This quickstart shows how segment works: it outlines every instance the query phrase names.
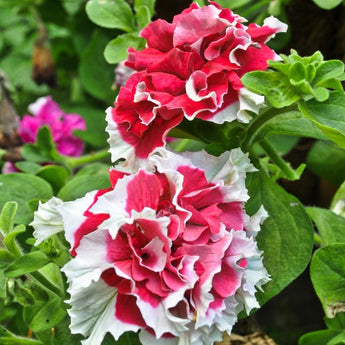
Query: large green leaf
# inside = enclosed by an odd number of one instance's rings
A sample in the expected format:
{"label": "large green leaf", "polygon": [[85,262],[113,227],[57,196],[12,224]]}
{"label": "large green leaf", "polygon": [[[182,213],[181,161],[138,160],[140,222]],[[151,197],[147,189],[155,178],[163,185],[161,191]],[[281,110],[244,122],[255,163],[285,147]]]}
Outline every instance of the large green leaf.
{"label": "large green leaf", "polygon": [[344,0],[313,0],[313,2],[321,8],[327,10],[332,9],[340,4]]}
{"label": "large green leaf", "polygon": [[264,292],[259,292],[257,296],[261,305],[277,294],[304,271],[310,259],[313,245],[313,226],[304,208],[297,199],[271,180],[263,171],[248,175],[247,185],[251,199],[246,203],[246,208],[249,214],[253,214],[262,204],[270,216],[265,221],[257,238],[259,248],[264,251],[264,264],[271,276],[271,281],[263,287]]}
{"label": "large green leaf", "polygon": [[345,149],[345,94],[342,92],[332,91],[327,101],[323,102],[319,102],[313,99],[305,102],[301,101],[299,107],[302,113],[311,121],[330,139],[340,146]]}
{"label": "large green leaf", "polygon": [[328,341],[335,337],[336,336],[340,333],[340,331],[334,330],[324,329],[326,330],[321,330],[308,333],[303,335],[299,340],[298,345],[326,345]]}
{"label": "large green leaf", "polygon": [[247,148],[250,148],[252,144],[265,138],[265,136],[269,134],[290,135],[290,136],[307,137],[319,139],[328,139],[326,135],[314,124],[306,118],[298,111],[287,111],[280,114],[275,114],[272,116],[267,112],[255,118],[248,127],[248,135]]}
{"label": "large green leaf", "polygon": [[310,271],[311,278],[315,291],[321,302],[325,312],[326,316],[332,318],[339,312],[345,311],[345,238],[343,243],[334,244],[319,248],[314,254],[311,262]]}
{"label": "large green leaf", "polygon": [[98,175],[86,175],[78,176],[69,181],[59,192],[58,197],[65,201],[75,200],[76,199],[84,196],[87,192],[95,190],[109,188],[110,184],[108,175],[96,174]]}
{"label": "large green leaf", "polygon": [[307,212],[314,222],[321,236],[322,242],[323,245],[336,244],[336,243],[345,242],[345,218],[336,214],[329,210],[316,207],[307,207]]}
{"label": "large green leaf", "polygon": [[5,270],[5,275],[10,278],[18,277],[27,273],[33,272],[39,269],[48,264],[50,260],[44,253],[39,251],[35,251],[24,255],[18,258],[9,265],[7,267]]}
{"label": "large green leaf", "polygon": [[115,93],[111,88],[114,80],[114,75],[113,68],[106,63],[103,53],[104,49],[109,40],[108,36],[99,30],[95,30],[92,35],[89,43],[82,55],[79,67],[79,73],[82,85],[88,93],[97,98],[104,101],[108,104],[112,103],[115,97]]}
{"label": "large green leaf", "polygon": [[317,141],[313,146],[308,153],[307,160],[307,165],[310,170],[317,175],[321,177],[335,185],[340,185],[345,179],[345,150],[337,145],[330,141]]}
{"label": "large green leaf", "polygon": [[18,223],[28,224],[32,218],[32,210],[30,209],[29,202],[33,200],[49,200],[52,196],[52,190],[49,184],[44,180],[38,177],[21,173],[14,173],[12,174],[0,175],[0,207],[2,208],[7,201],[14,201],[18,203],[18,209],[15,218],[15,222]]}
{"label": "large green leaf", "polygon": [[90,19],[95,23],[100,26],[108,28],[114,28],[123,30],[129,32],[135,30],[134,17],[131,8],[125,0],[88,0],[86,7],[86,12]]}
{"label": "large green leaf", "polygon": [[49,301],[50,302],[38,304],[31,307],[25,307],[23,315],[25,321],[30,328],[35,332],[42,331],[53,328],[64,318],[66,314],[66,310],[63,306],[63,302],[60,297],[55,297]]}

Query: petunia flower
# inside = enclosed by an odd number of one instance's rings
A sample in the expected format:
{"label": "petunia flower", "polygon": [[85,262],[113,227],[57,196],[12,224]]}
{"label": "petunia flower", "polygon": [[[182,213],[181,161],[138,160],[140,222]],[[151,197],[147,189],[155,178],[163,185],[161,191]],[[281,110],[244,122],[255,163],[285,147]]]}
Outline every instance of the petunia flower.
{"label": "petunia flower", "polygon": [[29,110],[34,116],[24,115],[20,123],[18,131],[21,138],[24,143],[31,143],[36,142],[37,133],[41,127],[45,125],[48,126],[52,134],[53,140],[57,147],[58,153],[68,156],[79,156],[83,150],[83,141],[72,134],[74,130],[86,130],[85,120],[79,114],[68,114],[61,110],[57,103],[53,101],[52,96],[40,97],[35,103],[29,105]]}
{"label": "petunia flower", "polygon": [[64,229],[66,239],[70,244],[73,257],[63,268],[69,282],[71,329],[73,333],[80,333],[85,336],[84,345],[99,345],[108,331],[117,339],[127,331],[140,331],[139,336],[143,345],[163,344],[176,345],[210,345],[221,339],[223,331],[230,333],[240,311],[259,307],[254,293],[270,279],[262,261],[262,252],[258,249],[255,238],[267,214],[262,207],[252,218],[246,214],[244,206],[249,197],[245,185],[246,173],[255,170],[247,156],[238,149],[226,152],[219,157],[214,157],[204,152],[190,153],[180,155],[161,149],[158,154],[150,157],[153,171],[140,170],[132,175],[119,166],[110,170],[111,189],[90,192],[76,201],[62,202],[56,199],[40,205],[31,224],[35,229],[34,235],[39,243],[48,237]]}
{"label": "petunia flower", "polygon": [[240,79],[245,73],[255,70],[266,70],[268,61],[279,58],[265,43],[277,33],[286,31],[287,26],[273,17],[266,18],[262,27],[255,24],[244,25],[245,19],[227,10],[212,2],[208,6],[200,7],[195,3],[174,18],[172,24],[160,19],[151,23],[141,31],[141,36],[147,40],[147,47],[139,52],[130,48],[126,65],[135,71],[121,89],[115,103],[115,107],[107,109],[107,115],[110,150],[114,162],[123,157],[134,169],[142,165],[148,156],[158,147],[164,147],[169,130],[180,124],[183,119],[193,120],[195,118],[220,124],[236,120],[247,124],[251,118],[250,112],[257,113],[263,104],[263,97],[255,94],[245,88]]}

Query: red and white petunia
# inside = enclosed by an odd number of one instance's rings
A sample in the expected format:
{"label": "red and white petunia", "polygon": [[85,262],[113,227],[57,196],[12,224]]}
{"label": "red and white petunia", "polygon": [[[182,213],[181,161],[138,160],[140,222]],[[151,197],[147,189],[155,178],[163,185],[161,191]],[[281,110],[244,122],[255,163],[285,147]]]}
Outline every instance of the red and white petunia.
{"label": "red and white petunia", "polygon": [[126,331],[140,331],[140,338],[143,345],[162,344],[184,344],[188,345],[209,344],[221,339],[223,331],[230,333],[239,312],[244,309],[248,312],[259,305],[255,297],[255,291],[268,281],[268,274],[262,263],[262,256],[254,238],[267,215],[262,207],[255,216],[250,217],[245,213],[244,206],[249,197],[245,185],[246,172],[255,171],[247,156],[237,149],[225,153],[219,157],[214,157],[202,152],[179,155],[162,149],[149,159],[153,171],[138,170],[134,175],[115,168],[110,170],[111,188],[89,193],[83,198],[67,202],[56,201],[40,205],[32,224],[39,243],[50,234],[57,233],[58,228],[47,229],[44,220],[55,219],[57,224],[62,224],[74,258],[63,267],[69,283],[71,328],[73,333],[80,333],[85,336],[84,345],[99,345],[108,331],[117,339]]}
{"label": "red and white petunia", "polygon": [[123,158],[133,165],[139,165],[158,147],[164,147],[168,132],[174,127],[178,126],[184,118],[191,120],[196,118],[221,124],[235,120],[246,123],[252,118],[247,111],[257,113],[264,102],[264,98],[245,89],[240,79],[246,72],[267,69],[267,61],[278,57],[265,43],[277,33],[286,31],[287,26],[272,16],[267,18],[262,26],[254,24],[244,25],[244,19],[228,10],[222,8],[212,1],[208,6],[200,7],[195,3],[174,18],[172,24],[159,19],[151,23],[141,31],[141,36],[147,40],[147,47],[140,51],[130,49],[126,65],[136,71],[130,77],[125,85],[121,88],[114,107],[107,110],[107,115],[110,149],[113,161]]}

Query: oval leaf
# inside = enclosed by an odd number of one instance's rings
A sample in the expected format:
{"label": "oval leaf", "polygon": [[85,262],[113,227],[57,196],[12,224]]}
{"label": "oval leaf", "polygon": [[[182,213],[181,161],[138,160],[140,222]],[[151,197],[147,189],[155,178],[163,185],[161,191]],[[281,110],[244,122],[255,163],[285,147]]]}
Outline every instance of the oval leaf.
{"label": "oval leaf", "polygon": [[59,297],[55,297],[47,303],[41,305],[36,307],[26,307],[24,310],[24,319],[30,328],[35,332],[43,331],[54,327],[66,316],[66,311],[63,307],[63,302]]}
{"label": "oval leaf", "polygon": [[89,0],[86,6],[86,12],[90,19],[92,21],[98,25],[103,27],[120,29],[124,31],[130,32],[135,30],[134,17],[131,8],[126,1],[122,0]]}
{"label": "oval leaf", "polygon": [[271,180],[263,171],[249,175],[248,188],[251,197],[247,203],[246,208],[249,214],[255,213],[258,208],[263,205],[269,215],[262,227],[257,238],[259,249],[263,250],[264,264],[271,276],[271,281],[263,287],[264,291],[257,294],[258,299],[261,305],[274,296],[300,275],[305,269],[310,259],[313,245],[313,226],[304,208],[297,199]]}
{"label": "oval leaf", "polygon": [[327,101],[321,103],[315,100],[311,100],[306,102],[299,102],[299,110],[311,121],[330,139],[340,146],[345,149],[345,94],[337,91],[332,91]]}
{"label": "oval leaf", "polygon": [[339,312],[345,311],[345,242],[340,244],[333,244],[318,249],[315,253],[311,261],[310,272],[312,282],[317,295],[322,303],[326,316],[332,318]]}
{"label": "oval leaf", "polygon": [[42,179],[38,177],[22,173],[14,173],[12,174],[0,175],[0,207],[2,207],[6,202],[10,200],[18,203],[18,209],[14,219],[14,223],[19,223],[28,224],[32,219],[32,211],[28,203],[33,200],[49,200],[52,196],[52,189],[48,183]]}
{"label": "oval leaf", "polygon": [[316,207],[309,207],[305,209],[314,222],[321,236],[322,242],[323,245],[336,244],[336,243],[345,242],[345,218],[336,214],[329,210]]}
{"label": "oval leaf", "polygon": [[10,278],[18,277],[27,273],[33,272],[41,268],[47,264],[50,260],[45,254],[39,251],[35,251],[37,252],[32,252],[24,255],[20,257],[11,263],[4,271],[6,276]]}
{"label": "oval leaf", "polygon": [[138,48],[142,40],[139,36],[137,32],[135,33],[125,34],[117,36],[117,37],[108,43],[104,51],[104,56],[107,62],[111,64],[114,64],[124,60],[127,58],[128,53],[127,51],[129,47],[133,47],[134,49]]}
{"label": "oval leaf", "polygon": [[108,175],[103,175],[99,174],[97,175],[86,175],[78,176],[69,181],[59,192],[58,197],[64,201],[74,200],[83,196],[88,192],[94,190],[109,188],[110,184]]}

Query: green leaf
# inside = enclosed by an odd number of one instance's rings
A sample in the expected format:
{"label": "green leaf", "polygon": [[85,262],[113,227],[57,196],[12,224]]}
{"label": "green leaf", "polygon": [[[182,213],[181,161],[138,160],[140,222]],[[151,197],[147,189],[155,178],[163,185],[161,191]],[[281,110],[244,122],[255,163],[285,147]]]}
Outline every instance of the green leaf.
{"label": "green leaf", "polygon": [[4,243],[9,252],[15,257],[17,257],[21,255],[21,251],[19,248],[17,243],[16,242],[16,237],[20,234],[25,232],[27,230],[26,229],[25,225],[21,224],[19,225],[17,225],[11,232],[6,235],[4,239]]}
{"label": "green leaf", "polygon": [[332,91],[327,101],[321,103],[313,99],[307,102],[301,101],[299,104],[300,111],[311,121],[330,139],[343,148],[345,148],[345,94],[336,91]]}
{"label": "green leaf", "polygon": [[273,117],[269,112],[264,113],[254,119],[249,126],[247,132],[247,141],[244,150],[250,149],[254,143],[262,140],[269,134],[289,135],[291,136],[308,137],[320,139],[328,139],[319,128],[306,118],[298,111],[287,111],[280,114],[273,113]]}
{"label": "green leaf", "polygon": [[14,173],[12,174],[0,175],[0,208],[9,200],[14,201],[18,203],[18,209],[14,219],[15,223],[19,223],[28,224],[32,219],[32,211],[29,205],[29,202],[36,199],[43,200],[49,200],[52,196],[52,189],[48,183],[39,177],[21,173]]}
{"label": "green leaf", "polygon": [[23,337],[20,337],[15,335],[2,326],[0,324],[0,344],[3,345],[42,345],[42,343],[36,340],[31,339]]}
{"label": "green leaf", "polygon": [[339,5],[344,0],[313,0],[314,3],[318,6],[323,9],[328,10],[332,9]]}
{"label": "green leaf", "polygon": [[91,21],[92,21],[98,25],[107,28],[113,28],[120,29],[127,32],[131,32],[136,29],[133,14],[131,8],[126,1],[122,0],[89,0],[86,5],[86,12]]}
{"label": "green leaf", "polygon": [[328,328],[334,330],[344,330],[345,328],[345,312],[339,312],[341,313],[337,313],[334,318],[325,318],[325,320],[324,320]]}
{"label": "green leaf", "polygon": [[36,306],[31,307],[25,307],[23,315],[25,321],[30,329],[31,329],[35,332],[38,332],[53,328],[64,318],[66,314],[66,310],[63,306],[63,302],[60,297],[55,297],[47,303],[40,304]]}
{"label": "green leaf", "polygon": [[7,250],[0,248],[0,263],[10,263],[14,258]]}
{"label": "green leaf", "polygon": [[0,218],[0,232],[1,232],[5,235],[9,234],[12,230],[14,225],[14,218],[17,211],[18,205],[16,202],[13,202],[9,201],[11,202],[6,202],[1,211]]}
{"label": "green leaf", "polygon": [[251,0],[232,0],[231,2],[228,0],[218,0],[217,3],[221,6],[225,8],[230,8],[231,5],[231,9],[236,9],[247,4],[251,2]]}
{"label": "green leaf", "polygon": [[345,218],[336,214],[329,210],[316,207],[306,207],[307,212],[312,219],[316,226],[321,236],[323,245],[336,244],[336,243],[345,242]]}
{"label": "green leaf", "polygon": [[145,28],[151,21],[151,14],[149,8],[146,6],[138,6],[136,10],[135,15],[138,27],[141,29]]}
{"label": "green leaf", "polygon": [[241,79],[242,83],[250,90],[254,92],[259,94],[263,94],[273,107],[278,108],[282,108],[291,105],[299,100],[300,96],[295,89],[290,83],[289,79],[285,76],[278,72],[274,72],[254,71],[245,74]]}
{"label": "green leaf", "polygon": [[137,50],[140,44],[143,39],[139,37],[138,31],[133,33],[129,33],[120,35],[108,43],[104,51],[104,56],[107,62],[111,64],[115,64],[124,60],[127,58],[128,53],[127,51],[130,46]]}
{"label": "green leaf", "polygon": [[17,277],[29,273],[36,271],[44,266],[50,262],[50,259],[43,253],[39,251],[35,251],[24,255],[18,258],[9,265],[7,267],[5,270],[5,275],[10,278]]}
{"label": "green leaf", "polygon": [[0,299],[5,299],[7,294],[6,293],[6,289],[7,279],[4,274],[3,270],[0,270]]}
{"label": "green leaf", "polygon": [[339,312],[345,311],[345,302],[344,298],[345,294],[345,242],[343,243],[330,245],[320,248],[315,252],[311,262],[310,273],[311,278],[315,291],[321,302],[325,312],[326,316],[332,318]]}
{"label": "green leaf", "polygon": [[57,193],[64,185],[68,176],[68,171],[64,168],[60,166],[52,165],[48,165],[43,167],[38,171],[36,175],[42,178],[51,184],[51,185],[53,189],[54,193]]}
{"label": "green leaf", "polygon": [[137,12],[140,7],[144,6],[148,8],[150,16],[150,19],[154,14],[154,12],[156,0],[135,0],[134,3],[134,10]]}
{"label": "green leaf", "polygon": [[79,67],[79,74],[82,85],[88,93],[97,98],[104,101],[108,104],[111,104],[115,97],[115,93],[111,89],[114,79],[113,69],[109,67],[104,58],[103,52],[105,47],[109,40],[107,36],[99,30],[95,30],[92,35],[89,43],[82,55]]}
{"label": "green leaf", "polygon": [[307,70],[303,63],[298,61],[291,65],[288,72],[291,79],[290,80],[290,81],[293,85],[298,83],[302,81],[307,79]]}
{"label": "green leaf", "polygon": [[345,344],[345,331],[341,333],[336,336],[330,340],[328,341],[327,345],[341,345]]}
{"label": "green leaf", "polygon": [[332,79],[337,78],[343,75],[344,71],[344,65],[342,61],[338,60],[327,60],[329,61],[325,61],[317,68],[315,76],[313,82],[315,86],[323,86],[323,83],[328,80]]}
{"label": "green leaf", "polygon": [[63,162],[63,158],[57,151],[52,136],[51,132],[48,126],[43,126],[38,131],[35,144],[28,144],[24,145],[22,152],[23,157],[27,160],[35,162]]}
{"label": "green leaf", "polygon": [[83,336],[79,334],[72,334],[69,328],[71,322],[67,314],[65,316],[55,327],[55,331],[53,335],[50,329],[48,330],[39,332],[35,332],[35,334],[39,340],[41,340],[44,345],[77,345],[81,344],[81,340],[83,339]]}
{"label": "green leaf", "polygon": [[94,163],[86,165],[79,170],[75,175],[75,176],[90,175],[96,175],[100,174],[102,175],[109,176],[108,169],[109,171],[109,165],[102,163],[97,162],[95,163]]}
{"label": "green leaf", "polygon": [[38,164],[31,161],[20,161],[16,163],[15,162],[16,167],[23,172],[28,173],[35,175],[42,167],[42,166]]}
{"label": "green leaf", "polygon": [[307,164],[309,169],[315,174],[321,177],[330,182],[336,186],[339,186],[345,179],[345,150],[333,143],[329,141],[317,141],[312,147],[308,153],[307,160]]}
{"label": "green leaf", "polygon": [[84,196],[87,192],[100,189],[105,189],[110,187],[109,177],[106,175],[102,175],[86,175],[78,176],[69,181],[59,192],[58,197],[64,201],[68,201],[77,199]]}
{"label": "green leaf", "polygon": [[258,292],[257,297],[261,305],[277,294],[304,271],[310,259],[313,245],[313,226],[304,208],[296,198],[288,193],[277,184],[270,180],[266,174],[262,171],[248,175],[247,186],[251,197],[247,203],[246,208],[249,214],[254,214],[262,204],[269,215],[264,223],[260,232],[257,238],[259,249],[263,251],[264,264],[271,276],[271,281],[263,287],[263,292]]}
{"label": "green leaf", "polygon": [[339,334],[339,331],[331,330],[318,330],[320,331],[316,331],[305,334],[299,339],[298,345],[326,345],[329,340],[330,340]]}

